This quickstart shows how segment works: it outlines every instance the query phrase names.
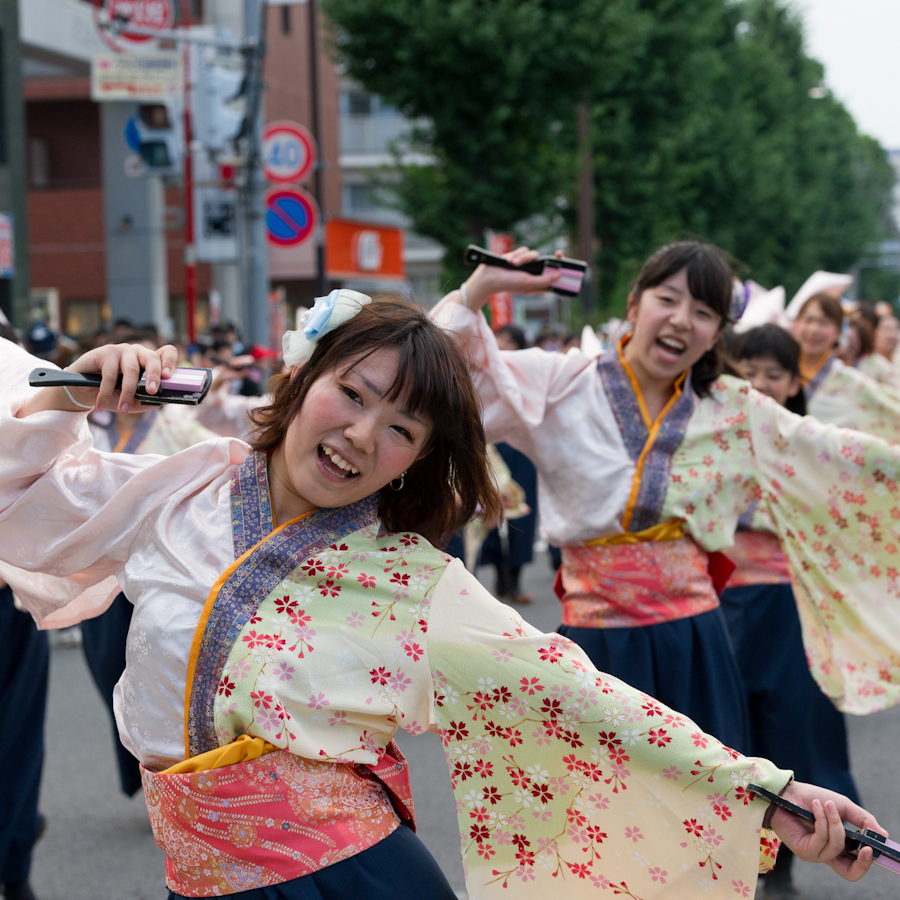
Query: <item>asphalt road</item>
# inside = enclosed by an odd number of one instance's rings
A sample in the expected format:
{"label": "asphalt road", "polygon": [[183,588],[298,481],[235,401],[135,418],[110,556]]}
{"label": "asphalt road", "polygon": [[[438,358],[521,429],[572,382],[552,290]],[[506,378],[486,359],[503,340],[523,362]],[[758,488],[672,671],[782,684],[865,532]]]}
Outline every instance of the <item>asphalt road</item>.
{"label": "asphalt road", "polygon": [[[32,881],[39,900],[160,900],[166,896],[163,855],[154,844],[142,796],[127,800],[118,790],[108,718],[86,670],[81,650],[56,646],[52,652],[51,687],[47,726],[47,756],[42,792],[42,810],[48,818],[48,830],[36,850]],[[401,733],[400,745],[410,760],[414,797],[419,819],[419,833],[440,864],[461,898],[465,895],[452,794],[439,740],[430,734],[413,739]],[[900,835],[900,786],[894,772],[900,737],[900,709],[870,717],[850,720],[852,766],[864,801],[885,827]],[[887,871],[875,869],[857,886],[842,881],[827,867],[799,863],[796,881],[807,900],[890,900],[900,897],[900,879]],[[525,617],[546,631],[558,626],[559,607],[551,591],[551,572],[544,554],[525,572],[525,586],[535,594],[535,601],[523,610]]]}

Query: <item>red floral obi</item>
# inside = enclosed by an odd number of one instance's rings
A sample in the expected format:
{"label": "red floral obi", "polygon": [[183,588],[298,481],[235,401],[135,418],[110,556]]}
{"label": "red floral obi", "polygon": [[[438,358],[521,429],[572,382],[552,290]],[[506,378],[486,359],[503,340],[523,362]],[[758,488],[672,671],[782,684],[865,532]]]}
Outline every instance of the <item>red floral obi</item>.
{"label": "red floral obi", "polygon": [[787,557],[777,537],[771,533],[758,531],[743,530],[736,533],[734,546],[727,551],[736,568],[728,582],[728,587],[737,587],[754,585],[790,583],[790,575]]}
{"label": "red floral obi", "polygon": [[221,768],[176,774],[142,771],[144,791],[156,842],[166,854],[167,885],[173,892],[190,897],[220,896],[277,884],[314,872],[363,851],[390,835],[405,820],[412,821],[413,811],[406,773],[406,761],[392,741],[377,767],[306,760],[281,750]]}
{"label": "red floral obi", "polygon": [[657,540],[589,546],[563,546],[558,592],[563,606],[563,624],[576,627],[609,628],[647,626],[692,616],[715,609],[720,603],[709,571],[709,556],[688,536],[672,540]]}

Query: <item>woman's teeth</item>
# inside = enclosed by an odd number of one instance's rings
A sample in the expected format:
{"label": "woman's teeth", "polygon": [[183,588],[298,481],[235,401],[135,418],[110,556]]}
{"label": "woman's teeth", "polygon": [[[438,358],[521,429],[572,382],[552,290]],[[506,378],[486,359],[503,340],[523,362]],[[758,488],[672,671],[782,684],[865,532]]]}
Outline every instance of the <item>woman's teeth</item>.
{"label": "woman's teeth", "polygon": [[359,470],[346,461],[337,452],[323,445],[319,445],[322,452],[330,459],[333,464],[342,470],[348,472],[350,476],[360,475]]}
{"label": "woman's teeth", "polygon": [[669,341],[665,339],[660,338],[656,341],[666,350],[673,353],[679,354],[683,352],[685,348],[682,344]]}

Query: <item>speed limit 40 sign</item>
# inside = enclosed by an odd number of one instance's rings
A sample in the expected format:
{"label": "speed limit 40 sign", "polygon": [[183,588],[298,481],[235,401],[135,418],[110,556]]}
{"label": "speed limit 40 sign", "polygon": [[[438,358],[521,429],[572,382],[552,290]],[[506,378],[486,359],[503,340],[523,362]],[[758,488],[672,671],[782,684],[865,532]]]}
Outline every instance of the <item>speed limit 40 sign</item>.
{"label": "speed limit 40 sign", "polygon": [[270,182],[299,184],[307,179],[314,169],[317,158],[317,148],[312,134],[302,125],[289,121],[276,121],[267,125],[263,132],[263,155],[264,175]]}

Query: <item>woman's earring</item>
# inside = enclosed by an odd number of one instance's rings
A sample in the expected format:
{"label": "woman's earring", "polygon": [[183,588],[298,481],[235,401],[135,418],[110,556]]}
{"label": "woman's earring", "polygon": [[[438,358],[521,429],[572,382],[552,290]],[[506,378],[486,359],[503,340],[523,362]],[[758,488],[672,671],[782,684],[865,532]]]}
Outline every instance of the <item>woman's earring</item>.
{"label": "woman's earring", "polygon": [[[400,491],[404,488],[406,471],[404,471],[399,478],[399,479],[395,479],[390,482],[390,487],[395,491]],[[395,484],[399,480],[399,485]]]}

